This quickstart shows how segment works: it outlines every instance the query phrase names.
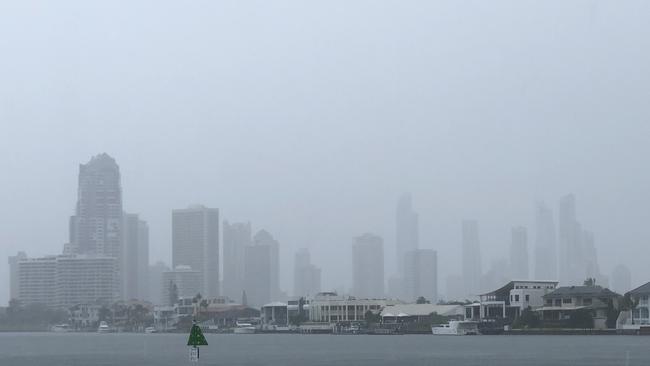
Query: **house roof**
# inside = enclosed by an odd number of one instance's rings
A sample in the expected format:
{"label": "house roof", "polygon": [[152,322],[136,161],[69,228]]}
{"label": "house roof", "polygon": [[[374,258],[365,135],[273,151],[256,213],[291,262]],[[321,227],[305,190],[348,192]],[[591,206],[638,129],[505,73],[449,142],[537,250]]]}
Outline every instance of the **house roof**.
{"label": "house roof", "polygon": [[609,297],[615,297],[622,296],[606,288],[599,286],[564,286],[558,288],[542,297],[547,298],[551,298],[567,296],[586,296]]}
{"label": "house roof", "polygon": [[630,291],[629,290],[630,294],[650,294],[650,282],[648,282],[636,288]]}
{"label": "house roof", "polygon": [[414,316],[426,316],[434,312],[440,315],[447,316],[462,315],[464,311],[464,305],[447,305],[425,304],[399,304],[397,305],[389,305],[384,307],[381,312],[381,317],[392,317],[399,316],[397,317]]}

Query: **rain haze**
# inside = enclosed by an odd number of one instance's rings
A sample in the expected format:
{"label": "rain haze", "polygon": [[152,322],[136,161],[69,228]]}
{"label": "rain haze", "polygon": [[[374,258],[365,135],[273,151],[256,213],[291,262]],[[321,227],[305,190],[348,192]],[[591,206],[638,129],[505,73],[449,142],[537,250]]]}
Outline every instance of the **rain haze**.
{"label": "rain haze", "polygon": [[0,255],[0,305],[10,300],[7,257],[23,250],[31,257],[60,253],[68,239],[69,217],[75,213],[79,166],[104,151],[120,166],[124,211],[137,213],[149,224],[150,262],[171,262],[171,211],[197,203],[219,209],[220,220],[250,221],[254,232],[265,228],[280,244],[280,288],[291,293],[294,255],[299,248],[310,248],[312,262],[322,268],[322,290],[350,291],[353,239],[367,232],[383,237],[387,279],[395,272],[395,211],[399,196],[410,191],[414,209],[419,215],[419,247],[438,251],[438,286],[444,298],[446,275],[461,274],[461,220],[477,219],[484,273],[496,259],[508,258],[512,226],[528,227],[528,248],[533,263],[536,202],[543,201],[552,211],[557,226],[559,198],[573,192],[581,226],[594,234],[601,272],[608,276],[618,263],[630,267],[634,287],[650,279],[647,259],[650,255],[650,171],[646,166],[650,150],[650,21],[650,1],[325,1],[321,2],[283,1],[113,1],[102,3],[79,1],[4,1],[0,5]]}

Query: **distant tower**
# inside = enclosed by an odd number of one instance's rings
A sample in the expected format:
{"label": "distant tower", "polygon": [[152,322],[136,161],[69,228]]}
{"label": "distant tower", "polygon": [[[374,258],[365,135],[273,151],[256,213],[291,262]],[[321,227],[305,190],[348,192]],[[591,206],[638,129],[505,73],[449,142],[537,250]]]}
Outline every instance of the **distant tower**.
{"label": "distant tower", "polygon": [[405,267],[404,265],[405,274],[404,281],[406,293],[406,298],[403,300],[414,302],[418,297],[422,296],[434,304],[438,301],[438,288],[437,281],[438,277],[437,270],[437,255],[436,251],[429,249],[417,249],[405,253]]}
{"label": "distant tower", "polygon": [[418,214],[412,210],[412,201],[410,193],[405,193],[399,199],[396,210],[396,255],[398,274],[400,277],[404,277],[404,256],[406,252],[418,249],[419,245],[419,233]]}
{"label": "distant tower", "polygon": [[624,294],[631,290],[631,273],[628,267],[619,263],[614,269],[611,276],[611,289],[616,292],[620,294]]}
{"label": "distant tower", "polygon": [[8,261],[9,266],[10,288],[10,296],[9,300],[18,299],[20,295],[20,286],[18,264],[21,260],[27,259],[26,253],[21,251],[22,252],[18,252],[16,256],[9,256]]}
{"label": "distant tower", "polygon": [[352,248],[352,283],[352,295],[361,298],[380,298],[384,296],[384,263],[383,240],[381,237],[368,233],[356,238]]}
{"label": "distant tower", "polygon": [[559,258],[560,268],[560,281],[562,285],[574,285],[581,284],[584,279],[586,271],[584,267],[584,262],[582,250],[582,229],[576,217],[576,211],[575,196],[570,194],[561,198],[560,202],[559,217],[559,240],[560,254]]}
{"label": "distant tower", "polygon": [[279,282],[279,270],[280,266],[279,257],[279,244],[269,232],[265,230],[260,230],[255,235],[253,239],[255,246],[267,246],[269,249],[270,271],[269,275],[270,277],[270,293],[272,301],[279,300],[281,296],[281,292]]}
{"label": "distant tower", "polygon": [[552,211],[542,203],[538,203],[536,210],[536,225],[535,248],[535,280],[554,280],[558,278],[557,269],[557,250],[556,231]]}
{"label": "distant tower", "polygon": [[310,295],[314,295],[320,292],[321,288],[321,269],[312,264],[311,261],[309,250],[305,248],[302,248],[297,251],[295,255],[294,266],[294,296],[303,297]]}
{"label": "distant tower", "polygon": [[244,286],[245,260],[244,256],[246,247],[251,245],[252,239],[251,222],[241,223],[230,223],[224,220],[223,225],[223,295],[230,297],[232,299],[236,299],[241,296]]}
{"label": "distant tower", "polygon": [[512,237],[510,249],[510,263],[511,275],[513,279],[522,280],[529,279],[528,257],[527,236],[527,232],[525,227],[520,226],[512,228]]}
{"label": "distant tower", "polygon": [[462,274],[464,281],[464,290],[466,295],[474,296],[479,294],[481,290],[481,281],[482,271],[478,223],[474,220],[464,220],[462,223]]}
{"label": "distant tower", "polygon": [[258,308],[270,302],[272,298],[271,291],[271,247],[267,245],[258,245],[254,244],[249,246],[245,247],[245,266],[246,270],[244,276],[244,286],[246,297],[247,305]]}
{"label": "distant tower", "polygon": [[137,214],[124,213],[123,230],[123,254],[124,260],[123,265],[124,283],[125,287],[124,289],[125,299],[129,300],[132,299],[145,300],[149,298],[149,283],[148,279],[149,271],[149,229],[146,221],[140,219]]}
{"label": "distant tower", "polygon": [[186,209],[175,209],[172,213],[172,265],[174,269],[179,266],[189,266],[192,270],[197,271],[201,274],[201,283],[200,291],[204,298],[212,298],[220,295],[219,282],[219,211],[215,208],[208,208],[197,204]]}

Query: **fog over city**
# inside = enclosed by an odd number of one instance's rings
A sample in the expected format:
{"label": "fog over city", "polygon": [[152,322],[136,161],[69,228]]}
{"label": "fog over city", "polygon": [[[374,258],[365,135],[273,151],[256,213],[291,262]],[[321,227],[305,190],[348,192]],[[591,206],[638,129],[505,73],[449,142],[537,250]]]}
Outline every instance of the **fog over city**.
{"label": "fog over city", "polygon": [[280,289],[291,295],[294,285],[294,256],[300,248],[309,248],[312,263],[321,268],[321,289],[352,292],[352,248],[355,238],[369,232],[383,239],[385,281],[397,274],[396,241],[396,209],[401,196],[410,192],[419,225],[419,248],[437,250],[437,279],[439,298],[447,298],[446,277],[461,274],[461,222],[477,220],[483,275],[498,261],[510,261],[513,227],[526,227],[530,277],[534,276],[537,202],[543,202],[552,212],[556,232],[561,198],[573,193],[580,228],[592,233],[601,274],[608,278],[619,263],[631,269],[633,288],[650,279],[650,170],[646,167],[650,149],[650,21],[650,1],[576,1],[564,2],[464,1],[330,1],[317,3],[294,1],[218,1],[175,2],[166,1],[56,2],[18,1],[0,3],[0,172],[0,305],[9,301],[9,268],[6,258],[24,250],[29,257],[60,254],[69,240],[70,216],[75,215],[80,166],[99,154],[108,153],[120,167],[123,211],[138,214],[149,226],[149,263],[172,263],[172,210],[199,204],[218,209],[220,222],[250,222],[253,234],[264,228],[278,241]]}

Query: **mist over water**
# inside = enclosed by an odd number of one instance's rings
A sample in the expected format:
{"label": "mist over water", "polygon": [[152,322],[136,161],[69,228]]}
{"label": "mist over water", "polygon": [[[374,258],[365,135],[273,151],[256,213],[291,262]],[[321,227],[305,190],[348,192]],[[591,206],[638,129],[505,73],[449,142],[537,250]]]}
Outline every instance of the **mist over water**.
{"label": "mist over water", "polygon": [[[527,226],[532,256],[536,201],[544,201],[557,218],[560,197],[573,192],[581,226],[593,233],[601,271],[608,276],[619,262],[631,268],[633,287],[648,281],[650,173],[644,166],[649,149],[650,26],[646,19],[650,6],[646,1],[587,1],[531,3],[499,1],[463,3],[447,1],[301,3],[289,1],[257,2],[113,2],[100,5],[77,1],[50,3],[23,1],[0,4],[0,203],[0,258],[25,250],[31,257],[59,253],[68,239],[68,221],[76,203],[78,166],[102,151],[112,155],[121,167],[124,211],[137,213],[150,224],[150,262],[171,262],[171,210],[197,203],[220,209],[220,218],[235,222],[250,221],[255,231],[266,228],[280,244],[280,288],[292,290],[293,253],[303,247],[310,249],[312,262],[322,268],[322,289],[350,290],[352,239],[368,232],[383,237],[386,278],[395,273],[395,205],[404,191],[412,194],[414,210],[419,214],[419,248],[438,250],[440,292],[444,293],[445,276],[460,273],[461,220],[478,221],[484,273],[493,262],[508,258],[512,226]],[[0,265],[0,305],[8,301],[8,269]]]}

